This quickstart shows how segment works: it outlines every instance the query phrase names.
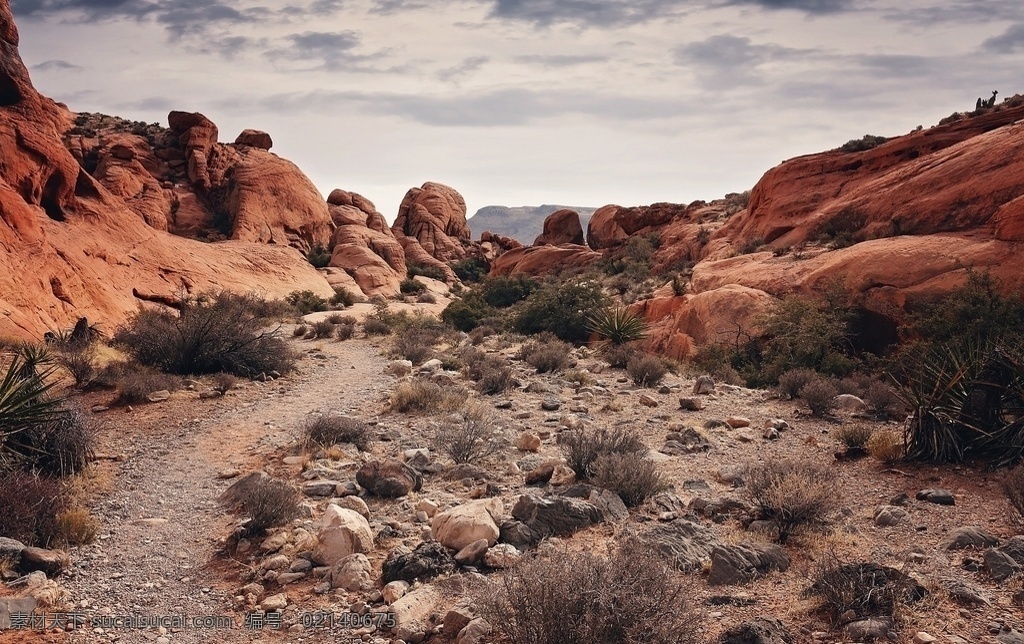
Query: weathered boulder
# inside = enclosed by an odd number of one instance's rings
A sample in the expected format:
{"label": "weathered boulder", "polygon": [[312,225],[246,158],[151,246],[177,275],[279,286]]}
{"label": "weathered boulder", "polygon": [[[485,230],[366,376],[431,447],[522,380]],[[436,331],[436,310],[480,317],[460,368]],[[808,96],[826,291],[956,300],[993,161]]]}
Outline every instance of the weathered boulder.
{"label": "weathered boulder", "polygon": [[713,529],[681,518],[670,522],[656,525],[641,534],[639,540],[648,544],[671,560],[674,567],[681,571],[690,572],[700,570],[711,561],[711,552],[724,544]]}
{"label": "weathered boulder", "polygon": [[745,622],[730,628],[721,635],[720,644],[792,644],[796,641],[786,628],[782,621],[776,618],[758,617],[749,622]]}
{"label": "weathered boulder", "polygon": [[556,245],[567,244],[584,245],[584,237],[579,215],[576,211],[568,209],[560,209],[548,216],[543,222],[543,231],[534,242],[533,246]]}
{"label": "weathered boulder", "polygon": [[588,266],[600,260],[602,255],[580,245],[564,244],[559,246],[552,245],[521,247],[509,250],[493,260],[489,274],[493,276],[514,275],[542,276],[566,268],[580,268]]}
{"label": "weathered boulder", "polygon": [[461,195],[451,187],[427,181],[420,188],[411,188],[404,197],[392,229],[396,238],[411,237],[417,240],[427,254],[443,262],[460,260],[466,256],[466,247],[472,238],[466,218],[466,205]]}
{"label": "weathered boulder", "polygon": [[271,136],[267,133],[259,130],[251,129],[245,129],[235,138],[235,144],[248,146],[265,150],[270,150],[273,145]]}
{"label": "weathered boulder", "polygon": [[314,557],[316,561],[324,565],[332,566],[343,558],[352,554],[370,552],[373,546],[373,534],[366,518],[355,511],[329,503],[323,516],[317,536],[318,544]]}
{"label": "weathered boulder", "polygon": [[390,498],[397,498],[419,490],[422,484],[422,478],[418,472],[401,461],[394,459],[389,459],[384,461],[370,461],[361,466],[356,475],[356,479],[359,485],[378,496]]}
{"label": "weathered boulder", "polygon": [[478,540],[485,540],[490,547],[496,543],[500,532],[497,523],[505,512],[500,499],[491,498],[468,502],[435,515],[432,521],[431,526],[433,536],[445,546],[454,550],[459,550]]}
{"label": "weathered boulder", "polygon": [[630,236],[664,226],[676,218],[685,217],[688,206],[668,203],[656,203],[649,206],[627,207],[608,205],[598,209],[589,220],[587,235],[587,243],[594,250],[610,248],[624,244]]}
{"label": "weathered boulder", "polygon": [[364,553],[354,553],[341,558],[331,567],[330,576],[331,588],[342,588],[349,591],[368,590],[374,586],[371,576],[373,570],[372,565]]}
{"label": "weathered boulder", "polygon": [[784,572],[789,568],[790,559],[781,547],[775,544],[743,543],[734,545],[723,545],[715,547],[711,554],[711,567],[708,577],[708,583],[712,585],[737,584],[765,575],[772,571]]}

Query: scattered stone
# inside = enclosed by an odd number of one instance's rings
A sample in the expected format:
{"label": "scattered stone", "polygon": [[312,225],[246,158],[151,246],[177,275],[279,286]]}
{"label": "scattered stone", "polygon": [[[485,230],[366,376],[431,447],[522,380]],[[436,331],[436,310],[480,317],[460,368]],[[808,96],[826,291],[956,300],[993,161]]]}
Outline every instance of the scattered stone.
{"label": "scattered stone", "polygon": [[763,437],[766,440],[777,440],[782,437],[779,431],[773,428],[768,428],[764,430]]}
{"label": "scattered stone", "polygon": [[722,483],[736,487],[742,487],[745,483],[744,478],[745,472],[743,466],[726,466],[719,469],[717,473],[717,480]]}
{"label": "scattered stone", "polygon": [[421,542],[412,552],[401,545],[389,552],[382,566],[382,574],[381,578],[384,583],[400,580],[406,581],[411,583],[418,579],[424,579],[452,573],[456,568],[456,563],[450,552],[440,542],[433,540]]}
{"label": "scattered stone", "polygon": [[951,599],[963,605],[972,606],[986,606],[991,604],[991,599],[984,594],[981,590],[967,583],[953,579],[942,580]]}
{"label": "scattered stone", "polygon": [[928,633],[924,631],[920,631],[914,634],[913,640],[913,644],[932,644],[938,641],[935,637]]}
{"label": "scattered stone", "polygon": [[269,596],[260,603],[260,607],[264,612],[279,611],[284,610],[288,605],[288,600],[286,594],[282,593],[270,596]]}
{"label": "scattered stone", "polygon": [[302,491],[304,495],[311,497],[330,497],[335,495],[339,482],[331,480],[315,480],[305,482],[302,486]]}
{"label": "scattered stone", "polygon": [[526,473],[524,479],[526,485],[534,485],[547,483],[553,476],[555,468],[560,463],[552,458],[541,463]]}
{"label": "scattered stone", "polygon": [[108,411],[110,407],[103,405],[94,405],[89,409],[93,413],[102,413]]}
{"label": "scattered stone", "polygon": [[765,422],[765,429],[769,428],[777,430],[781,432],[789,430],[790,426],[788,422],[782,419],[775,418],[773,419],[767,419]]}
{"label": "scattered stone", "polygon": [[422,511],[429,517],[433,517],[437,513],[438,509],[437,504],[430,500],[426,499],[421,499],[416,507],[417,511]]}
{"label": "scattered stone", "polygon": [[374,586],[371,577],[373,568],[365,554],[357,553],[345,557],[336,562],[330,571],[330,583],[332,588],[340,588],[350,591],[368,590]]}
{"label": "scattered stone", "polygon": [[418,373],[426,374],[433,373],[441,369],[443,364],[441,360],[436,357],[425,362],[417,369]]}
{"label": "scattered stone", "polygon": [[1010,538],[1007,543],[998,548],[991,548],[985,551],[984,556],[985,568],[989,575],[997,582],[1001,582],[1018,573],[1024,571],[1024,534]]}
{"label": "scattered stone", "polygon": [[708,578],[709,585],[720,585],[742,583],[767,574],[774,570],[784,572],[789,568],[790,560],[783,549],[776,544],[743,543],[735,545],[722,545],[714,548],[711,553],[711,567]]}
{"label": "scattered stone", "polygon": [[526,452],[539,452],[541,445],[541,438],[532,432],[523,432],[516,438],[515,445],[518,450]]}
{"label": "scattered stone", "polygon": [[499,529],[496,521],[505,513],[500,499],[486,499],[466,503],[438,514],[434,517],[431,526],[434,537],[445,546],[454,550],[460,550],[474,541],[482,539],[490,546],[495,544],[499,535]]}
{"label": "scattered stone", "polygon": [[14,539],[0,536],[0,560],[9,560],[16,564],[26,546],[22,543]]}
{"label": "scattered stone", "polygon": [[947,550],[961,550],[970,548],[979,549],[998,545],[999,539],[979,526],[966,526],[954,530],[949,536],[940,546]]}
{"label": "scattered stone", "polygon": [[395,459],[389,459],[385,461],[370,461],[366,463],[357,471],[356,478],[359,485],[375,495],[387,498],[396,498],[404,496],[411,492],[420,490],[422,483],[421,475],[413,468]]}
{"label": "scattered stone", "polygon": [[774,618],[758,617],[751,621],[733,627],[724,632],[720,639],[721,644],[793,644],[795,640],[785,627],[781,620]]}
{"label": "scattered stone", "polygon": [[841,394],[836,396],[834,400],[836,407],[840,410],[852,413],[862,413],[868,411],[868,406],[863,399],[851,394]]}
{"label": "scattered stone", "polygon": [[919,491],[916,495],[916,500],[942,505],[946,505],[950,506],[955,505],[955,499],[952,493],[944,489],[934,488]]}
{"label": "scattered stone", "polygon": [[877,507],[873,515],[873,519],[876,525],[882,527],[891,527],[899,524],[902,520],[908,516],[908,512],[901,507],[890,505],[883,505]]}
{"label": "scattered stone", "polygon": [[153,403],[167,401],[171,396],[170,391],[166,390],[159,390],[148,394],[147,399],[148,401]]}
{"label": "scattered stone", "polygon": [[555,399],[546,399],[540,403],[541,409],[547,411],[556,411],[561,408],[561,403]]}
{"label": "scattered stone", "polygon": [[394,360],[389,363],[385,369],[385,372],[396,377],[403,377],[411,373],[413,366],[412,362],[408,360]]}
{"label": "scattered stone", "polygon": [[387,604],[392,604],[402,597],[408,592],[410,585],[407,581],[401,580],[397,580],[386,583],[381,591],[381,595]]}
{"label": "scattered stone", "polygon": [[282,586],[290,584],[305,578],[307,573],[299,572],[285,572],[280,574],[276,578],[276,582]]}
{"label": "scattered stone", "polygon": [[658,407],[659,404],[657,400],[647,394],[642,394],[637,401],[644,406],[653,408]]}
{"label": "scattered stone", "polygon": [[354,510],[340,507],[332,503],[328,505],[321,521],[321,525],[317,537],[319,544],[313,559],[319,563],[331,566],[346,556],[356,553],[371,552],[373,545],[373,535],[367,519]]}
{"label": "scattered stone", "polygon": [[1024,644],[1024,633],[1008,627],[1003,627],[997,636],[997,638],[1000,644]]}
{"label": "scattered stone", "polygon": [[846,625],[846,631],[851,638],[856,641],[862,641],[885,640],[892,629],[893,625],[891,618],[885,617],[871,617],[873,618],[862,619],[851,622]]}
{"label": "scattered stone", "polygon": [[468,606],[463,603],[459,603],[445,614],[442,626],[444,633],[453,635],[457,634],[471,622],[476,616],[474,611]]}
{"label": "scattered stone", "polygon": [[492,628],[488,622],[482,618],[476,617],[460,631],[455,641],[455,644],[480,644],[489,641],[489,636],[492,632]]}
{"label": "scattered stone", "polygon": [[503,400],[505,401],[500,401],[495,404],[495,409],[512,409],[514,405],[512,400]]}
{"label": "scattered stone", "polygon": [[728,426],[734,429],[749,427],[752,424],[749,418],[737,416],[730,416],[725,421]]}
{"label": "scattered stone", "polygon": [[668,386],[667,385],[663,385],[658,389],[658,393],[662,395],[667,395],[672,393],[672,389]]}
{"label": "scattered stone", "polygon": [[703,409],[703,404],[701,400],[697,398],[691,398],[683,397],[679,399],[680,409],[686,411],[699,411]]}
{"label": "scattered stone", "polygon": [[702,375],[697,378],[692,391],[693,394],[702,395],[711,394],[715,392],[715,383],[713,379],[710,375]]}
{"label": "scattered stone", "polygon": [[335,502],[339,507],[352,510],[358,513],[368,520],[370,517],[369,509],[365,501],[361,498],[357,496],[346,496],[339,499]]}
{"label": "scattered stone", "polygon": [[512,567],[522,556],[520,552],[512,545],[505,543],[499,543],[490,548],[484,553],[483,560],[484,565],[493,569],[506,569]]}
{"label": "scattered stone", "polygon": [[430,618],[437,611],[437,607],[442,599],[440,591],[429,584],[408,593],[391,605],[390,611],[395,621],[395,625],[392,631],[398,638],[410,643],[424,640],[426,632],[433,629],[433,624]]}
{"label": "scattered stone", "polygon": [[455,556],[455,561],[459,564],[465,566],[471,565],[481,560],[491,544],[488,544],[487,539],[480,539],[467,545],[457,552]]}
{"label": "scattered stone", "polygon": [[596,506],[580,499],[562,497],[542,498],[532,494],[526,494],[520,496],[512,511],[513,521],[504,522],[501,527],[501,540],[523,549],[535,545],[545,538],[552,536],[565,536],[603,520],[604,516],[601,510]]}
{"label": "scattered stone", "polygon": [[289,534],[287,530],[282,530],[266,538],[259,546],[259,551],[265,553],[272,553],[276,552],[286,545],[289,541]]}
{"label": "scattered stone", "polygon": [[36,599],[30,596],[24,597],[6,597],[0,598],[0,633],[12,628],[11,619],[11,614],[30,614],[37,609],[37,603]]}

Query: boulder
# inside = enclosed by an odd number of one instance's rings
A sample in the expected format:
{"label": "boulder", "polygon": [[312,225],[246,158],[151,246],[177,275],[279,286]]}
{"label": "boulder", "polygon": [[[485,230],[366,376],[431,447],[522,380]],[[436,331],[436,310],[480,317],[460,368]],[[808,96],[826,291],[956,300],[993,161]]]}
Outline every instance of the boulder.
{"label": "boulder", "polygon": [[946,505],[950,506],[955,505],[955,497],[949,490],[934,488],[919,491],[915,497],[917,500],[940,505]]}
{"label": "boulder", "polygon": [[433,628],[431,617],[436,611],[442,600],[442,596],[439,590],[430,585],[426,585],[406,594],[391,606],[390,611],[395,620],[395,625],[392,630],[396,636],[406,641],[422,641],[425,633]]}
{"label": "boulder", "polygon": [[485,566],[495,569],[506,569],[511,567],[519,561],[522,555],[515,547],[510,544],[504,543],[499,543],[488,549],[483,556],[483,562]]}
{"label": "boulder", "polygon": [[678,519],[670,522],[656,525],[640,534],[640,539],[654,548],[672,561],[673,566],[678,570],[688,572],[700,570],[711,561],[711,552],[724,544],[713,529],[687,520]]}
{"label": "boulder", "polygon": [[745,582],[773,571],[785,572],[789,567],[790,559],[783,549],[776,544],[743,543],[734,545],[723,545],[713,548],[711,555],[711,567],[708,577],[708,584],[713,585],[735,584]]}
{"label": "boulder", "polygon": [[59,575],[70,565],[70,559],[66,552],[35,547],[26,547],[21,552],[21,556],[16,567],[20,573],[25,574],[35,571],[41,571],[51,578]]}
{"label": "boulder", "polygon": [[455,561],[459,564],[465,566],[474,564],[482,559],[491,544],[488,543],[487,539],[480,539],[467,545],[457,552],[455,556]]}
{"label": "boulder", "polygon": [[521,247],[510,249],[493,260],[489,274],[495,276],[524,275],[538,277],[549,274],[556,270],[571,268],[582,268],[592,265],[601,259],[602,255],[582,245],[564,244],[556,246],[552,245]]}
{"label": "boulder", "polygon": [[873,519],[876,525],[883,527],[889,527],[894,526],[901,522],[909,513],[905,510],[897,506],[887,505],[878,506],[873,515]]}
{"label": "boulder", "polygon": [[484,540],[489,547],[496,543],[500,532],[496,522],[505,513],[500,499],[491,498],[472,501],[434,515],[431,526],[433,536],[445,546],[454,550],[459,550],[478,540]]}
{"label": "boulder", "polygon": [[390,459],[383,461],[370,461],[361,466],[356,475],[356,479],[359,485],[375,495],[388,498],[398,498],[420,489],[422,485],[422,478],[416,470],[396,459]]}
{"label": "boulder", "polygon": [[317,535],[318,544],[314,557],[317,562],[325,565],[332,566],[343,558],[352,554],[370,552],[373,547],[373,535],[368,522],[362,515],[350,509],[340,507],[334,504],[329,504],[321,520],[320,528]]}
{"label": "boulder", "polygon": [[940,546],[947,550],[980,549],[998,545],[1000,539],[979,526],[965,526],[954,530],[942,543]]}
{"label": "boulder", "polygon": [[466,257],[466,247],[472,238],[466,217],[466,205],[461,195],[451,187],[427,181],[420,188],[411,188],[404,197],[392,228],[396,238],[407,237],[414,238],[428,255],[442,262],[458,261]]}
{"label": "boulder", "polygon": [[1009,539],[1007,543],[998,548],[990,548],[984,552],[984,566],[990,577],[998,582],[1004,581],[1010,577],[1024,571],[1024,536],[1016,536]]}
{"label": "boulder", "polygon": [[571,244],[583,246],[584,242],[584,237],[579,215],[576,211],[568,209],[560,209],[549,215],[544,221],[542,234],[535,239],[533,246]]}
{"label": "boulder", "polygon": [[235,138],[235,144],[248,146],[264,150],[270,150],[273,145],[271,136],[267,133],[259,130],[251,129],[245,129]]}
{"label": "boulder", "polygon": [[512,511],[513,522],[507,522],[502,525],[502,541],[523,547],[534,545],[549,536],[566,536],[604,520],[605,516],[601,509],[589,502],[581,499],[561,497],[542,498],[532,494],[520,495]]}
{"label": "boulder", "polygon": [[382,566],[382,582],[387,583],[399,580],[410,582],[420,579],[426,579],[455,572],[456,562],[449,550],[437,541],[431,540],[420,543],[415,549],[411,551],[404,547],[398,547],[389,552]]}
{"label": "boulder", "polygon": [[723,633],[719,640],[721,644],[792,644],[796,641],[786,628],[782,621],[776,618],[758,617],[750,621],[731,627]]}

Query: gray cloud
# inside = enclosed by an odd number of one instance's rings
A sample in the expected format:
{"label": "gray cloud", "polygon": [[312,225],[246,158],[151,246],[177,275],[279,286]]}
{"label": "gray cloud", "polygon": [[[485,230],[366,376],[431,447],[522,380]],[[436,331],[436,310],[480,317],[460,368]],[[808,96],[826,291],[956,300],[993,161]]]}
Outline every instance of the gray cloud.
{"label": "gray cloud", "polygon": [[47,60],[32,67],[33,71],[49,72],[78,71],[82,70],[83,68],[79,66],[63,60]]}
{"label": "gray cloud", "polygon": [[478,70],[491,60],[489,56],[476,56],[467,58],[457,65],[442,70],[437,73],[437,77],[441,80],[446,82],[454,80],[472,73]]}
{"label": "gray cloud", "polygon": [[401,67],[384,68],[369,66],[365,63],[382,58],[386,52],[377,52],[366,54],[357,51],[362,43],[360,35],[356,31],[346,30],[334,32],[324,32],[308,31],[287,36],[282,40],[288,46],[269,49],[265,48],[265,57],[276,62],[283,60],[312,63],[320,69],[366,73],[402,71]]}
{"label": "gray cloud", "polygon": [[609,56],[599,55],[522,55],[514,57],[515,62],[531,65],[536,65],[551,68],[561,68],[599,62],[605,62],[609,60]]}
{"label": "gray cloud", "polygon": [[491,17],[521,20],[544,26],[559,23],[570,23],[598,27],[608,27],[642,23],[664,18],[684,16],[691,11],[732,5],[757,7],[766,10],[796,10],[811,14],[827,14],[843,12],[854,8],[858,0],[487,0],[493,3]]}
{"label": "gray cloud", "polygon": [[1024,21],[1024,5],[1018,0],[986,0],[982,2],[975,0],[953,0],[930,6],[909,8],[902,5],[886,11],[885,15],[887,19],[923,26],[929,26],[945,23],[982,23],[1004,21]]}
{"label": "gray cloud", "polygon": [[757,68],[765,63],[783,60],[794,60],[822,53],[815,50],[799,49],[770,44],[754,44],[749,38],[723,34],[719,34],[703,40],[679,46],[674,51],[674,62],[678,65],[692,69],[697,75],[703,85],[710,88],[721,89],[732,87],[738,84],[757,85],[765,82],[757,73]]}
{"label": "gray cloud", "polygon": [[998,36],[988,39],[982,44],[982,48],[988,51],[1002,54],[1013,53],[1019,50],[1024,50],[1024,23],[1018,23],[1007,28],[1005,32]]}

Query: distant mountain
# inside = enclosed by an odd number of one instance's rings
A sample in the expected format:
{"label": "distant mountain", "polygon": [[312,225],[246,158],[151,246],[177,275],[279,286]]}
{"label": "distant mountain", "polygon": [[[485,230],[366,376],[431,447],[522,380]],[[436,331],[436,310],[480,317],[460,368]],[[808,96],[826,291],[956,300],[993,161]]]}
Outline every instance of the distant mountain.
{"label": "distant mountain", "polygon": [[536,207],[524,206],[520,207],[488,206],[479,209],[468,221],[473,237],[477,238],[486,231],[511,237],[525,244],[531,244],[542,233],[544,219],[555,211],[566,208],[579,212],[582,226],[586,232],[588,221],[597,208],[545,204]]}

